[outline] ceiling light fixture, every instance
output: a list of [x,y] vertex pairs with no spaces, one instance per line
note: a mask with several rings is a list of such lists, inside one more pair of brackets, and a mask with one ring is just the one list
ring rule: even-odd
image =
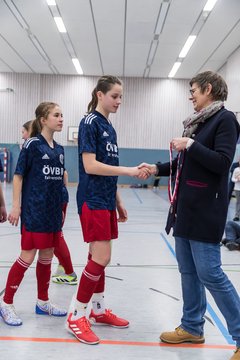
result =
[[164,0],[161,4],[159,12],[156,26],[154,32],[154,34],[158,34],[157,35],[161,34],[162,30],[163,30],[163,26],[164,26],[168,11],[170,3],[169,4],[169,0]]
[[155,56],[156,51],[158,46],[158,41],[152,41],[149,53],[147,62],[147,66],[151,66],[154,58]]
[[218,0],[208,0],[203,10],[204,11],[211,12],[214,7],[217,1]]
[[51,6],[56,6],[56,4],[55,0],[46,0],[48,5]]
[[178,70],[181,64],[181,62],[177,61],[179,62],[175,62],[168,76],[169,78],[173,78]]
[[179,55],[179,58],[185,58],[191,47],[196,39],[197,36],[195,35],[190,35],[184,45]]
[[22,27],[22,28],[26,30],[30,27],[29,26],[20,12],[16,6],[13,1],[9,0],[5,0],[5,3],[8,7],[16,19]]
[[78,74],[83,75],[83,71],[79,61],[77,58],[72,58],[72,61]]
[[60,33],[66,33],[67,31],[63,22],[62,18],[60,17],[54,17],[55,22]]

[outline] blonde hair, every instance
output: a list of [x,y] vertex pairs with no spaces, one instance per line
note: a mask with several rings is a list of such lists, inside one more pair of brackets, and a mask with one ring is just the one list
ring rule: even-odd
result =
[[42,129],[41,117],[42,118],[47,119],[48,116],[51,110],[57,106],[59,105],[53,102],[43,102],[39,104],[35,111],[35,115],[36,117],[34,121],[33,119],[31,126],[31,130],[30,137],[32,137],[36,136],[41,133]]

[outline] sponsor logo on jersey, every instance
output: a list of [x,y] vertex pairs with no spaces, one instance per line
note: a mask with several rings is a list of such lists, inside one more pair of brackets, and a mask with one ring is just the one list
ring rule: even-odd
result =
[[43,155],[42,159],[46,160],[50,159],[48,155],[46,154],[44,155]]
[[104,137],[108,137],[110,135],[105,131],[104,130],[103,135]]
[[115,144],[110,143],[112,142],[107,142],[106,147],[107,153],[108,151],[108,156],[115,157],[119,157],[118,154],[118,146]]
[[64,171],[64,169],[59,167],[53,167],[48,165],[44,165],[42,171],[45,176],[45,180],[62,180],[63,175]]

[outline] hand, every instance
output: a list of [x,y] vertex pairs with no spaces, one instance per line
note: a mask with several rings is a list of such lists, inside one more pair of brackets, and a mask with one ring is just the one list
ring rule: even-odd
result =
[[139,169],[139,166],[138,168],[139,174],[138,172],[137,178],[142,179],[144,180],[149,178],[151,175],[151,173],[149,169],[147,168],[149,167],[143,167]]
[[145,168],[148,169],[149,175],[149,176],[151,175],[155,175],[157,172],[157,166],[154,164],[142,163],[139,165],[138,166],[139,169]]
[[132,167],[128,168],[129,176],[137,177],[141,179],[146,179],[151,175],[148,168],[146,167],[144,167],[140,169],[139,168],[137,165],[136,167]]
[[118,222],[126,222],[128,218],[127,211],[123,205],[122,203],[118,203],[117,205],[118,217]]
[[20,207],[16,207],[12,209],[8,216],[8,221],[13,225],[17,226],[18,224],[19,219],[21,212],[21,211]]
[[181,138],[176,138],[172,139],[171,143],[173,150],[177,150],[175,151],[179,152],[183,150],[186,149],[186,146],[189,139],[188,137],[183,137]]
[[5,206],[1,206],[0,209],[0,223],[2,223],[6,221],[7,219],[7,214]]

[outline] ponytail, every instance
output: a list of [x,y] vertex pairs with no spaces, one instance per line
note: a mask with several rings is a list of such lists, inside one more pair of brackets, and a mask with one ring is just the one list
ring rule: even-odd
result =
[[98,102],[97,93],[97,89],[96,86],[92,92],[92,99],[88,105],[87,112],[89,113],[95,110],[97,106]]
[[41,118],[47,119],[48,116],[51,110],[57,106],[58,106],[58,104],[51,102],[43,102],[39,104],[35,111],[36,119],[32,121],[30,137],[34,137],[41,133],[43,127],[41,122]]
[[95,110],[98,104],[98,101],[97,92],[100,91],[104,94],[111,90],[112,86],[116,84],[122,85],[122,83],[120,79],[114,76],[109,75],[105,75],[100,78],[99,78],[98,82],[96,86],[92,92],[92,99],[88,105],[87,110],[88,114],[89,113]]
[[42,130],[42,126],[39,118],[36,118],[36,119],[32,121],[31,128],[30,137],[35,137],[39,134],[40,134]]

